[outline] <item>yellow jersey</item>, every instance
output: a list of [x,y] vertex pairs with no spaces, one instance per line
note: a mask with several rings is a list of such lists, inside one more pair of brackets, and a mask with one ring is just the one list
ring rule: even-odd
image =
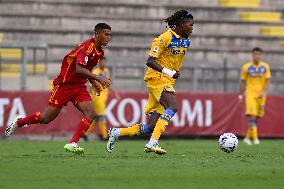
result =
[[[92,73],[97,75],[98,77],[103,78],[110,78],[110,74],[109,69],[105,67],[102,71],[102,69],[98,67],[99,68],[94,69],[92,72]],[[108,95],[108,88],[104,89],[103,88],[100,94],[100,96],[95,96],[98,97],[107,97]],[[92,94],[93,96],[93,91]]]
[[258,96],[260,92],[262,92],[265,86],[266,80],[267,79],[271,78],[271,74],[269,65],[266,63],[261,61],[258,65],[253,64],[253,62],[249,62],[244,65],[243,65],[242,69],[241,78],[239,79],[247,81],[246,82],[246,94],[249,95]]
[[[154,39],[149,53],[149,56],[154,57],[156,58],[156,62],[163,67],[173,70],[178,71],[180,70],[183,64],[184,57],[190,45],[190,38],[181,37],[172,30],[168,29],[166,32],[162,33],[159,37]],[[164,78],[172,84],[174,84],[175,80],[167,75],[148,67],[144,79],[146,82],[150,79],[153,78],[157,78],[159,79],[163,77]]]

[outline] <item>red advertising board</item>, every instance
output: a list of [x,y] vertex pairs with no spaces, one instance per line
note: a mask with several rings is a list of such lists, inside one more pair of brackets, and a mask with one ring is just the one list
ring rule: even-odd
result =
[[[244,114],[244,104],[239,104],[238,99],[236,94],[208,93],[177,93],[178,108],[178,112],[172,120],[166,132],[166,135],[173,136],[216,136],[226,132],[232,132],[238,135],[244,135],[246,128],[247,120]],[[5,92],[1,91],[0,96],[0,132],[3,132],[7,124],[13,120],[16,114],[23,116],[28,115],[36,111],[43,111],[48,104],[49,92]],[[147,101],[147,93],[133,92],[123,92],[120,100],[110,97],[107,104],[106,113],[108,127],[126,127],[138,122],[145,122],[146,117],[142,111]],[[64,107],[58,117],[52,122],[47,125],[34,125],[18,129],[16,134],[47,135],[59,135],[72,134],[83,115],[70,103]],[[259,122],[259,133],[261,137],[284,137],[284,96],[269,96],[267,102],[265,116]]]

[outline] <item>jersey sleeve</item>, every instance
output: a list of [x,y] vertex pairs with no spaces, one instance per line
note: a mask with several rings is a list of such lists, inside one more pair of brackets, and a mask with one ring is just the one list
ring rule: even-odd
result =
[[269,65],[266,66],[267,72],[266,70],[265,78],[267,79],[271,78],[271,73]]
[[164,33],[165,34],[160,35],[159,37],[154,39],[152,43],[151,48],[149,54],[149,56],[153,57],[158,58],[163,51],[164,51],[168,44],[169,38],[169,36]]
[[88,56],[90,51],[91,45],[87,44],[84,44],[84,46],[83,44],[77,52],[76,60],[76,64],[80,64],[84,66],[86,66],[88,62],[89,58]]
[[242,67],[240,79],[242,80],[246,80],[247,78],[247,70],[245,65]]

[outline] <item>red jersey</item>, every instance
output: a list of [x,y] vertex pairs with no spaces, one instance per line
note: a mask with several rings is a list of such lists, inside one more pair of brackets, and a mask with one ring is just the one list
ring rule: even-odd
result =
[[80,64],[84,66],[89,70],[92,71],[93,67],[97,65],[98,61],[103,57],[104,53],[105,52],[100,52],[96,50],[94,43],[94,38],[91,38],[78,45],[70,52],[65,56],[62,62],[60,74],[54,79],[53,84],[54,86],[59,84],[66,83],[73,83],[77,85],[85,85],[88,79],[79,74],[75,72],[76,68],[76,64]]

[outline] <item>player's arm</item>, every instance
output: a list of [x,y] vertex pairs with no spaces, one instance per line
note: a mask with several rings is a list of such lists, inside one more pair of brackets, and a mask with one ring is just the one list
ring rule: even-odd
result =
[[157,57],[158,59],[161,53],[165,50],[169,42],[169,36],[165,35],[167,34],[163,34],[153,40],[149,55],[149,57],[146,63],[147,66],[159,72],[164,73],[173,78],[176,79],[180,76],[179,71],[171,70],[167,68],[163,67],[157,63]]
[[266,78],[264,87],[261,93],[259,94],[259,98],[261,98],[265,96],[266,96],[268,88],[269,88],[270,84],[270,79],[268,78]]
[[113,94],[114,94],[115,98],[119,100],[121,98],[118,92],[111,87],[109,87],[109,91]]
[[100,83],[104,89],[105,88],[106,88],[110,86],[111,82],[111,80],[110,79],[102,78],[98,77],[97,75],[93,74],[86,68],[85,67],[85,66],[80,64],[76,64],[76,69],[75,71],[76,73],[81,75],[89,80],[92,85],[94,85],[96,81]]
[[[90,81],[93,80],[98,82],[103,86],[101,87],[106,88],[110,86],[111,80],[109,79],[104,78],[100,78],[94,74],[91,73],[86,67],[88,63],[89,60],[87,52],[88,52],[89,46],[86,44],[83,45],[77,53],[76,60],[76,69],[75,71],[76,73],[81,75],[86,78]],[[92,81],[91,83],[93,84]]]
[[243,101],[244,96],[246,87],[246,80],[242,80],[241,78],[240,83],[240,93],[238,97],[239,101],[239,103],[242,103]]
[[151,68],[162,73],[164,73],[175,79],[177,79],[180,75],[179,71],[171,70],[164,67],[163,67],[156,62],[156,58],[154,57],[149,56],[148,60],[147,61],[146,65]]
[[265,83],[263,89],[263,91],[259,94],[259,98],[261,98],[265,96],[266,96],[268,88],[269,88],[270,84],[271,73],[269,65],[267,65],[267,71],[265,75]]
[[246,69],[243,65],[240,79],[240,93],[238,97],[239,98],[239,102],[242,102],[245,92],[246,88],[246,80],[247,76]]
[[246,80],[241,80],[240,83],[240,94],[243,95],[245,94],[246,84]]

